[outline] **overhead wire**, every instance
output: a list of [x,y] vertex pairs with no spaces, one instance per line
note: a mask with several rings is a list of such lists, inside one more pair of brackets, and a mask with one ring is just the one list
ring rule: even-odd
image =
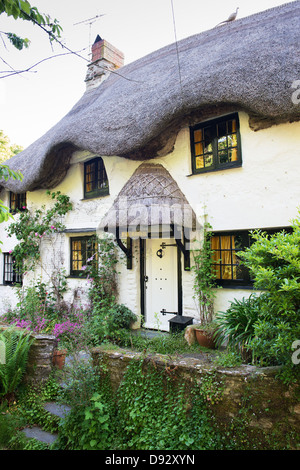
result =
[[180,59],[178,43],[177,36],[176,25],[174,7],[173,0],[171,0],[171,7],[172,11],[173,25],[175,40],[176,51],[178,68],[179,82],[180,85],[181,99],[183,102],[183,88],[181,70]]

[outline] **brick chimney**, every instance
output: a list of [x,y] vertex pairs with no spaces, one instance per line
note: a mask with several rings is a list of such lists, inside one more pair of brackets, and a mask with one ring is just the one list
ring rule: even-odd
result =
[[85,80],[87,89],[96,87],[100,85],[109,75],[111,70],[116,70],[124,65],[124,54],[117,49],[108,42],[97,35],[96,39],[92,47],[92,58],[91,62],[88,66],[88,69]]

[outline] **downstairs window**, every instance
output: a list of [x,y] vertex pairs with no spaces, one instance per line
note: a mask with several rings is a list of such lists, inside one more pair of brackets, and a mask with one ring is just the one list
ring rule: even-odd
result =
[[13,256],[9,253],[3,253],[4,260],[3,267],[4,265],[3,274],[3,284],[8,285],[22,284],[22,274],[19,269],[16,268],[15,260]]
[[97,254],[97,243],[94,237],[89,236],[85,237],[73,237],[70,239],[71,247],[71,255],[70,266],[71,264],[70,273],[71,275],[77,277],[84,274],[84,268],[89,261]]

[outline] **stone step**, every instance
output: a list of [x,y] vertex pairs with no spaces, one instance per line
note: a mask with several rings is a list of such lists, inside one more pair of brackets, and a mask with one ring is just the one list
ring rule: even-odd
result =
[[[36,440],[50,445],[54,443],[58,436],[56,433],[51,433],[44,430],[38,426],[34,426],[29,428],[25,428],[21,431],[27,436],[25,437],[37,439]],[[60,417],[58,418],[63,418],[71,411],[71,407],[67,405],[62,404],[58,404],[54,402],[49,402],[44,405],[45,410],[54,415]]]
[[25,434],[25,436],[29,438],[33,438],[39,441],[50,445],[54,443],[58,436],[54,433],[47,432],[43,430],[39,427],[38,426],[34,426],[30,428],[25,428],[21,431]]
[[71,407],[67,405],[62,404],[58,404],[54,402],[49,402],[44,405],[44,408],[50,413],[61,418],[63,418],[71,411]]

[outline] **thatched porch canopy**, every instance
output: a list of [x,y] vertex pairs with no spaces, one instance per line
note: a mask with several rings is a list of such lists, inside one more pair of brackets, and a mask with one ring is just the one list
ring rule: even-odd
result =
[[134,237],[140,232],[141,237],[147,237],[149,229],[153,229],[162,230],[163,228],[167,231],[170,227],[182,234],[182,229],[186,228],[186,233],[190,230],[195,230],[196,226],[196,217],[194,212],[178,185],[167,170],[161,164],[143,163],[137,169],[119,193],[112,206],[100,223],[98,229],[114,233],[118,232],[121,238],[121,232],[128,233]]
[[[295,84],[299,80],[300,4],[298,0],[214,28],[165,47],[119,69],[117,73],[113,73],[99,86],[87,91],[69,113],[42,137],[8,162],[11,168],[22,171],[24,178],[22,182],[10,180],[1,182],[3,187],[16,192],[52,187],[62,181],[68,169],[72,152],[77,149],[86,150],[95,155],[106,156],[119,156],[142,161],[166,155],[172,151],[178,131],[183,127],[217,115],[235,110],[248,112],[251,127],[255,130],[281,123],[300,120],[299,105],[292,100]],[[180,81],[178,61],[180,65]]]

